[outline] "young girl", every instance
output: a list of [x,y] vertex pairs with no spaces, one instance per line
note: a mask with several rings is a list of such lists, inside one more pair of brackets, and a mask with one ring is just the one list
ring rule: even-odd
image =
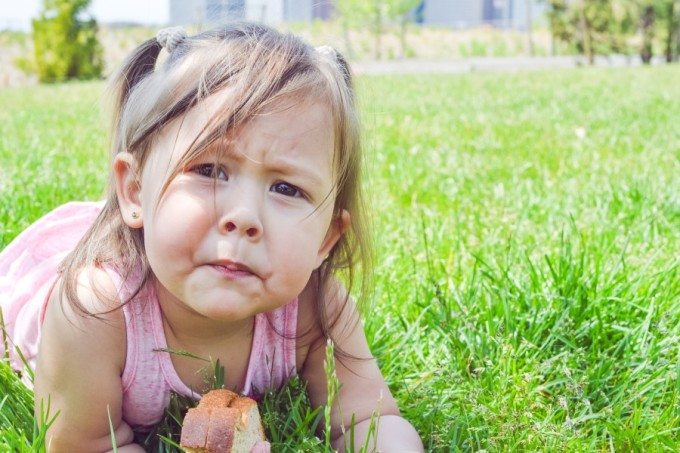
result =
[[[376,448],[385,451],[422,451],[422,443],[412,426],[401,417],[369,349],[354,306],[343,286],[333,276],[337,269],[352,269],[367,255],[361,199],[359,130],[349,69],[341,55],[329,48],[314,49],[296,38],[260,25],[242,23],[187,37],[180,29],[167,29],[135,50],[113,80],[113,115],[110,186],[104,203],[71,203],[56,209],[18,236],[0,255],[0,299],[14,367],[22,367],[14,345],[35,368],[36,417],[46,408],[58,415],[48,434],[49,451],[107,451],[116,443],[119,452],[142,450],[133,443],[133,428],[148,428],[160,420],[172,391],[197,398],[207,389],[201,361],[165,351],[180,350],[219,360],[225,367],[225,386],[252,396],[280,386],[296,372],[304,379],[313,406],[323,405],[327,400],[324,360],[327,338],[335,341],[340,391],[331,416],[333,446],[341,451],[348,446],[352,419],[356,446],[363,445],[374,410],[379,414]],[[156,64],[163,47],[167,53],[164,63]]]

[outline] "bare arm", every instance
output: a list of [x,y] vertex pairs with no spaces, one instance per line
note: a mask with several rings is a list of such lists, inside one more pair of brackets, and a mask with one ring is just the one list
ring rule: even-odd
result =
[[[41,415],[41,407],[50,408],[50,417],[58,414],[47,434],[46,445],[48,452],[102,452],[111,450],[114,442],[110,435],[112,426],[118,451],[143,451],[141,447],[132,445],[134,432],[122,419],[122,396],[121,375],[126,353],[124,320],[121,309],[105,315],[100,319],[81,316],[62,297],[58,285],[51,296],[44,320],[35,378],[35,406],[36,418]],[[83,271],[79,279],[79,296],[85,307],[94,312],[101,312],[114,307],[116,299],[115,290],[110,280],[103,270],[94,270]],[[94,286],[105,295],[113,295],[100,300]]]
[[[380,372],[367,344],[362,324],[358,318],[352,301],[342,313],[334,333],[337,344],[346,352],[362,359],[350,359],[336,360],[336,372],[340,385],[336,402],[332,405],[331,418],[331,435],[333,439],[333,448],[343,451],[350,438],[349,431],[354,417],[354,434],[355,448],[359,448],[365,444],[370,433],[371,416],[377,413],[377,435],[369,440],[369,447],[384,451],[423,451],[422,443],[416,431],[409,422],[402,418],[396,403]],[[310,349],[301,372],[302,378],[306,380],[311,403],[315,407],[325,404],[327,400],[327,385],[324,371],[325,343],[324,339],[319,339]],[[336,285],[337,297],[329,297],[331,303],[336,304],[344,300],[344,288]],[[338,304],[330,310],[337,310]]]
[[[354,434],[355,442],[353,446],[353,451],[357,451],[366,444],[368,451],[399,452],[420,452],[424,451],[420,437],[412,425],[406,420],[399,416],[389,415],[383,415],[376,420],[378,432],[377,438],[370,435],[371,427],[371,420],[365,420],[354,425]],[[347,434],[334,439],[331,446],[337,451],[342,452],[349,448],[350,436]]]

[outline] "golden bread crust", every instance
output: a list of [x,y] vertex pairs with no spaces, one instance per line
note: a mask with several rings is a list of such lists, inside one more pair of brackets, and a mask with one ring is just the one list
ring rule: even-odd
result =
[[211,390],[203,396],[197,407],[188,410],[183,422],[180,442],[180,446],[188,452],[207,453],[234,453],[239,452],[245,448],[246,453],[257,441],[266,441],[256,402],[248,397],[239,396],[235,393],[225,389]]

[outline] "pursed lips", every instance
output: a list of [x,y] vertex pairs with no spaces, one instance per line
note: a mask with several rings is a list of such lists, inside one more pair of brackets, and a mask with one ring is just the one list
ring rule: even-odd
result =
[[214,262],[210,263],[211,266],[224,275],[228,277],[233,278],[247,277],[252,276],[259,277],[259,275],[246,265],[241,263],[227,260],[221,260]]

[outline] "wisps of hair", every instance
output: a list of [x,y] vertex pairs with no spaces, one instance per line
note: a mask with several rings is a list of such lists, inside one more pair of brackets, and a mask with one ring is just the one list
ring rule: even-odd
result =
[[[108,191],[105,204],[100,214],[73,250],[65,259],[59,269],[63,276],[62,287],[65,297],[78,313],[96,317],[112,310],[104,310],[100,312],[91,312],[84,307],[78,295],[78,279],[82,270],[91,265],[99,267],[110,264],[121,270],[124,279],[128,279],[137,264],[136,270],[142,273],[142,282],[129,299],[134,298],[148,281],[152,273],[144,252],[142,231],[128,228],[121,216],[112,172],[109,176]],[[153,38],[146,41],[128,56],[116,74],[111,78],[108,90],[110,102],[111,120],[111,162],[120,149],[116,148],[120,140],[117,134],[123,111],[130,93],[139,82],[154,71],[161,47],[157,40]],[[105,297],[99,290],[99,296]],[[119,262],[123,257],[126,262]]]
[[[334,275],[344,273],[348,289],[355,289],[357,277],[361,277],[358,287],[359,301],[365,301],[369,288],[371,261],[371,245],[361,188],[361,152],[359,124],[351,73],[346,61],[337,51],[319,52],[294,35],[281,33],[267,26],[251,23],[236,23],[186,38],[172,50],[163,64],[157,62],[162,47],[155,38],[145,42],[134,51],[111,79],[108,96],[111,101],[111,118],[110,157],[112,162],[118,152],[132,153],[140,170],[144,167],[155,140],[170,123],[181,118],[193,107],[209,97],[226,89],[230,90],[230,102],[220,108],[200,131],[196,131],[193,141],[174,168],[168,168],[162,194],[173,178],[217,140],[223,139],[258,114],[291,102],[322,101],[330,107],[335,125],[334,163],[335,189],[334,211],[337,217],[345,208],[352,216],[350,231],[344,234],[309,282],[316,288],[316,316],[324,337],[332,338],[342,311],[328,314],[324,296],[336,294],[332,288]],[[80,272],[89,266],[113,266],[124,279],[140,271],[142,278],[137,293],[153,276],[146,257],[141,229],[131,229],[123,222],[111,173],[105,206],[95,223],[62,265],[65,297],[81,314],[97,316],[84,308],[77,295],[77,280]],[[336,355],[345,355],[341,348],[336,348]],[[347,306],[347,298],[340,305]]]

